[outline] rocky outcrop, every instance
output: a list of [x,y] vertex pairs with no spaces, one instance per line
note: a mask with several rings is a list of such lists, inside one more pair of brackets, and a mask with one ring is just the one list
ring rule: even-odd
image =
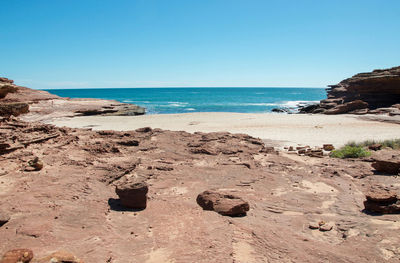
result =
[[383,150],[378,152],[373,155],[373,161],[372,166],[377,172],[390,175],[398,175],[400,172],[400,155],[398,152],[389,150]]
[[122,205],[128,208],[137,209],[145,209],[147,205],[147,200],[148,186],[145,182],[141,181],[135,181],[131,182],[128,182],[122,183],[116,186],[115,191],[116,193],[119,197]]
[[400,67],[394,67],[389,69],[377,70],[367,73],[360,73],[350,78],[346,79],[335,85],[331,85],[327,90],[327,99],[323,100],[317,105],[300,108],[300,113],[314,113],[337,114],[350,113],[355,114],[378,113],[387,113],[390,115],[400,115],[400,110],[397,106],[400,101]]
[[7,117],[14,116],[18,116],[22,114],[30,112],[29,111],[29,107],[28,103],[20,102],[17,102],[13,103],[0,103],[0,116]]
[[198,195],[196,200],[199,205],[205,210],[209,210],[214,211],[222,215],[229,216],[241,216],[246,215],[246,212],[249,211],[249,204],[239,197],[229,194],[221,193],[213,191],[205,191]]
[[393,214],[400,213],[400,200],[395,192],[385,189],[379,188],[381,189],[374,189],[369,192],[366,196],[366,201],[364,201],[364,205],[365,209],[369,212],[387,214]]
[[132,104],[122,103],[113,100],[91,99],[79,99],[63,98],[45,91],[35,90],[15,85],[12,80],[5,78],[0,78],[0,116],[17,116],[23,114],[22,119],[29,121],[44,121],[50,119],[63,117],[86,116],[92,115],[115,116],[132,116],[145,114],[145,108]]

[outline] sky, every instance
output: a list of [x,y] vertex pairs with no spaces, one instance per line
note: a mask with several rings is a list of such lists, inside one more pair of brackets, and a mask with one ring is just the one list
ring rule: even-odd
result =
[[230,0],[22,0],[1,0],[0,17],[0,76],[11,78],[18,84],[37,89],[66,88],[160,87],[325,87],[357,73],[400,65],[400,0],[394,0]]

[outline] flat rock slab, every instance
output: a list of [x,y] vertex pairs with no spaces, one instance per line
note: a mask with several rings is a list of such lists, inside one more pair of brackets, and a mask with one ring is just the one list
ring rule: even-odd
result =
[[196,200],[199,205],[205,210],[212,210],[222,215],[229,216],[244,216],[249,209],[249,204],[239,197],[229,194],[221,193],[213,191],[204,191],[203,193],[199,194]]

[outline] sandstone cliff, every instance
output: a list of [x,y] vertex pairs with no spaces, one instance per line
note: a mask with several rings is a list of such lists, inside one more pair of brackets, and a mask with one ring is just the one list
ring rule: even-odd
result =
[[117,116],[130,115],[140,115],[145,114],[145,109],[136,105],[124,103],[112,100],[90,99],[79,99],[63,98],[45,91],[31,89],[14,84],[14,81],[6,78],[0,78],[0,116],[17,116],[23,114],[21,117],[25,120],[34,121],[42,121],[54,118],[65,117],[70,117],[86,115],[113,115]]
[[400,115],[400,67],[394,67],[389,69],[375,70],[371,72],[357,74],[350,78],[346,79],[335,85],[330,85],[327,91],[327,99],[321,101],[319,105],[314,105],[305,107],[299,111],[302,113],[315,113],[334,114],[351,113],[355,114],[378,113],[387,113],[390,115]]

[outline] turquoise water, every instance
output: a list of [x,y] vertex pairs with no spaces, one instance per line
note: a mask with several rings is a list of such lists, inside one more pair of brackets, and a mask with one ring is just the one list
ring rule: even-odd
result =
[[80,98],[96,98],[117,100],[121,102],[137,104],[146,108],[148,114],[163,114],[197,112],[227,112],[250,113],[261,113],[270,112],[273,108],[282,107],[293,109],[294,111],[299,104],[306,104],[316,102],[327,97],[325,89],[321,88],[111,88],[107,89],[60,89],[46,90],[52,93],[63,97]]

